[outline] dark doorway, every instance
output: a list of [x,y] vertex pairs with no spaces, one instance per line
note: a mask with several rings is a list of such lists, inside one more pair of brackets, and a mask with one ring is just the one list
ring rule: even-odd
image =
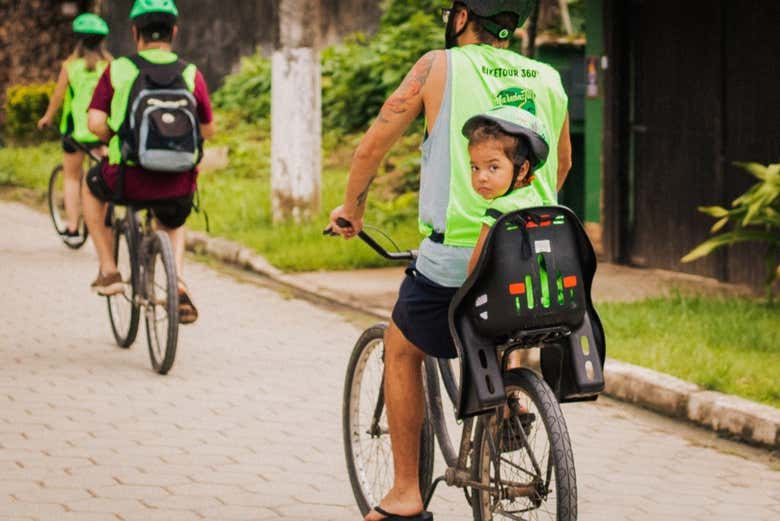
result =
[[618,138],[625,162],[614,174],[625,178],[623,199],[621,257],[639,266],[676,270],[758,285],[764,273],[760,247],[746,247],[720,252],[690,264],[682,264],[679,258],[708,237],[713,221],[696,210],[698,206],[727,205],[755,181],[739,173],[732,163],[736,161],[757,161],[765,164],[780,161],[780,125],[776,124],[780,108],[780,75],[775,62],[780,52],[780,41],[776,37],[776,22],[780,17],[780,7],[772,0],[760,0],[747,5],[731,0],[714,1],[632,0],[615,10],[625,29],[612,45],[623,45],[624,49],[610,49],[617,56],[626,51],[624,92],[612,98],[610,111],[621,111],[623,133]]

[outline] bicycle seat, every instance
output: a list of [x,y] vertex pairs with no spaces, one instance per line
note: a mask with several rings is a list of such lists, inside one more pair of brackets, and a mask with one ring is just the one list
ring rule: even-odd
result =
[[579,220],[571,210],[561,205],[518,210],[501,216],[490,230],[476,268],[454,297],[449,309],[449,324],[461,365],[461,385],[457,407],[460,418],[484,413],[504,402],[505,396],[496,346],[509,343],[514,347],[544,347],[541,351],[543,376],[561,402],[595,399],[604,388],[603,365],[606,350],[602,325],[591,301],[591,287],[596,268],[596,256]]

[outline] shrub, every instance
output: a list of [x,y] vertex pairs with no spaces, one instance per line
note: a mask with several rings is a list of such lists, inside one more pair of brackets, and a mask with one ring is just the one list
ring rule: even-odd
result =
[[718,219],[711,229],[712,234],[720,231],[729,223],[733,224],[733,229],[715,236],[701,244],[682,258],[682,262],[689,262],[707,255],[719,248],[745,242],[758,242],[768,245],[765,259],[767,271],[765,283],[767,297],[770,302],[773,296],[772,292],[774,281],[780,278],[780,162],[766,166],[755,163],[735,163],[741,168],[757,178],[759,182],[751,186],[747,191],[732,202],[732,208],[728,209],[717,206],[707,207],[699,207],[699,211]]
[[[23,141],[39,140],[41,135],[37,131],[36,124],[47,108],[50,97],[54,90],[54,82],[11,86],[7,88],[4,108],[5,118],[5,136],[12,140]],[[55,125],[59,123],[59,115],[54,118]]]
[[226,77],[224,85],[213,95],[215,107],[236,113],[244,120],[251,123],[263,122],[267,125],[270,120],[271,100],[271,62],[258,52],[253,56],[242,58],[239,72]]
[[405,75],[418,59],[429,50],[442,47],[444,33],[440,23],[436,23],[431,16],[423,12],[417,12],[400,24],[383,26],[372,39],[360,34],[354,35],[341,44],[330,47],[323,52],[323,124],[325,129],[347,133],[361,130],[376,116],[384,101],[402,81]]

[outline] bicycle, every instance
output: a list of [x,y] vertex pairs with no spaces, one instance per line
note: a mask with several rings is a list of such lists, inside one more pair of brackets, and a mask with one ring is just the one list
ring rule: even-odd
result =
[[[82,216],[80,216],[77,229],[78,235],[74,238],[68,238],[66,235],[67,228],[66,219],[64,219],[65,211],[65,204],[63,172],[63,164],[56,165],[50,175],[48,186],[47,198],[50,215],[55,229],[65,245],[72,249],[80,249],[88,239],[88,232],[86,224]],[[92,150],[75,140],[70,135],[57,134],[64,140],[87,155],[91,165],[99,163],[101,159],[94,154]]]
[[[579,220],[565,207],[542,207],[514,212],[501,217],[490,232],[477,267],[452,300],[449,313],[450,328],[459,356],[455,361],[426,357],[424,364],[425,417],[420,437],[420,490],[426,510],[440,482],[463,489],[476,521],[544,519],[571,521],[577,518],[577,489],[573,455],[567,428],[559,403],[594,400],[604,388],[603,373],[605,346],[602,327],[589,296],[596,257]],[[392,484],[391,452],[384,408],[383,338],[386,324],[378,324],[365,330],[354,346],[347,368],[342,410],[343,436],[348,473],[358,507],[363,515],[380,502]],[[454,448],[443,409],[439,378],[462,426],[461,442]],[[511,353],[540,346],[541,371],[510,366]],[[416,251],[389,252],[363,230],[357,235],[381,256],[393,260],[415,260]],[[448,469],[433,481],[434,436]],[[544,281],[550,298],[545,308],[542,297]],[[528,273],[521,283],[505,283],[517,278],[517,273]],[[509,288],[508,300],[495,290]],[[516,313],[500,311],[508,302]],[[532,303],[530,292],[541,297]],[[350,226],[343,219],[338,226]]]
[[[143,307],[147,341],[152,367],[158,374],[168,374],[174,362],[177,346],[179,319],[179,296],[175,259],[170,239],[166,233],[154,229],[153,212],[149,209],[127,204],[123,218],[116,218],[114,204],[108,209],[107,220],[111,224],[114,240],[114,257],[124,285],[124,292],[106,297],[109,316],[114,337],[119,347],[128,348],[135,342]],[[143,220],[139,222],[138,213],[144,209],[145,213]]]

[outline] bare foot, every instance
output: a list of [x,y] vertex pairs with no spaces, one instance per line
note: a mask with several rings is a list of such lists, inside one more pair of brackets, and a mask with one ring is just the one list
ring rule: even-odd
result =
[[[422,499],[418,489],[412,492],[402,493],[392,489],[380,503],[380,507],[384,510],[398,515],[409,516],[419,514],[423,509]],[[386,518],[372,509],[365,517],[363,521],[381,521]]]

